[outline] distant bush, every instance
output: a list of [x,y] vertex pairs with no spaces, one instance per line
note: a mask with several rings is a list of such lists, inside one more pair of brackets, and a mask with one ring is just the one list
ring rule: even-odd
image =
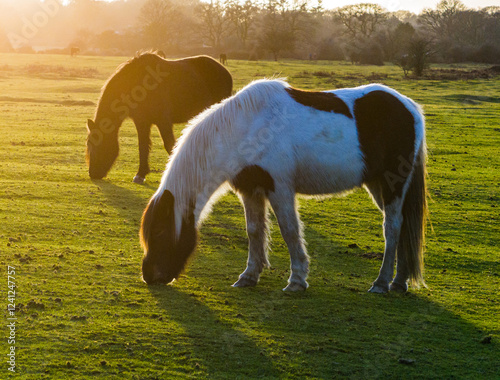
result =
[[15,50],[17,53],[28,54],[34,54],[36,53],[34,49],[30,46],[29,45],[25,45]]
[[490,44],[485,44],[481,46],[469,56],[469,60],[475,62],[496,64],[500,63],[500,47]]
[[340,45],[335,42],[332,38],[328,38],[321,41],[318,47],[317,59],[322,60],[345,60],[345,55]]
[[446,58],[447,57],[448,57],[448,61],[453,63],[457,63],[469,61],[474,49],[472,47],[468,46],[461,46],[457,45],[452,47],[445,53]]
[[241,60],[248,60],[250,56],[250,52],[245,50],[235,50],[227,52],[227,57],[230,61],[230,59]]
[[384,56],[383,52],[381,48],[378,44],[368,44],[363,47],[358,54],[359,63],[363,64],[378,65],[380,66],[384,64],[383,60]]
[[429,65],[429,60],[432,53],[431,49],[432,45],[430,41],[421,37],[411,39],[407,49],[407,53],[395,59],[394,63],[402,68],[406,77],[410,71],[417,77],[421,77]]

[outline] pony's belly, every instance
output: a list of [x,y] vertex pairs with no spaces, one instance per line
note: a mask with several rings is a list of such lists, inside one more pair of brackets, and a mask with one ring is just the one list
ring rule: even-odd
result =
[[341,168],[336,166],[330,167],[326,167],[318,165],[300,165],[296,170],[294,179],[295,191],[298,193],[310,195],[321,195],[339,193],[353,189],[362,185],[362,177],[363,169],[361,166],[346,168]]
[[361,186],[365,167],[362,153],[360,149],[355,130],[351,128],[335,128],[331,127],[322,131],[306,142],[296,145],[296,157],[294,177],[295,189],[300,193],[313,195],[338,193]]

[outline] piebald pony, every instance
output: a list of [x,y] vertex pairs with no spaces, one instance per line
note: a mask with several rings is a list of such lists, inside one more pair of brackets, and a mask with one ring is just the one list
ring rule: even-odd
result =
[[[148,283],[168,283],[179,276],[196,245],[197,230],[219,196],[231,188],[237,192],[244,206],[249,244],[247,267],[233,286],[240,287],[257,285],[262,269],[269,265],[267,254],[268,204],[272,207],[291,257],[291,273],[285,291],[306,290],[309,261],[304,242],[301,222],[297,211],[296,194],[320,195],[345,192],[364,185],[384,215],[385,252],[380,274],[369,291],[381,293],[391,290],[406,291],[408,282],[416,286],[423,282],[423,259],[424,231],[427,206],[426,202],[425,163],[426,155],[424,118],[420,107],[410,99],[385,86],[377,84],[325,92],[314,92],[295,89],[282,80],[258,80],[248,85],[236,94],[198,115],[184,131],[168,163],[160,185],[144,212],[140,234],[145,253],[142,266],[143,279]],[[397,256],[396,277],[392,277]]]

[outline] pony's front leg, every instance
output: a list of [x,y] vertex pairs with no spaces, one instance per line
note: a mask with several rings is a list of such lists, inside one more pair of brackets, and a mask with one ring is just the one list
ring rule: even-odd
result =
[[307,254],[302,233],[302,226],[296,206],[295,194],[292,190],[286,189],[278,189],[268,196],[272,207],[277,218],[281,233],[290,253],[291,265],[291,273],[289,278],[287,287],[282,290],[288,291],[301,291],[306,290],[308,286],[307,279],[309,268],[309,258]]
[[158,128],[163,141],[164,147],[170,156],[172,153],[173,148],[175,144],[175,137],[173,131],[173,124],[168,121],[162,121],[164,122],[159,122],[157,125]]
[[133,182],[140,184],[144,183],[146,176],[150,171],[148,162],[151,144],[150,133],[151,129],[151,125],[146,123],[136,123],[136,128],[138,133],[139,153],[140,165],[137,173],[133,180]]
[[385,248],[383,262],[378,277],[369,290],[369,292],[378,293],[387,293],[389,290],[389,284],[393,278],[396,250],[398,246],[401,228],[403,219],[402,214],[402,200],[398,198],[387,205],[384,206],[384,226]]
[[267,207],[264,192],[257,191],[250,195],[242,195],[245,212],[247,232],[249,241],[248,248],[248,257],[247,266],[245,270],[239,277],[238,281],[233,284],[234,287],[244,287],[255,286],[259,280],[260,274],[263,268],[269,265],[267,254],[268,232]]

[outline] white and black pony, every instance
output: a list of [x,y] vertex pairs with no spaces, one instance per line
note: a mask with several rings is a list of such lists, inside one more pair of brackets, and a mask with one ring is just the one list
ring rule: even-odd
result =
[[132,118],[138,133],[140,166],[133,182],[142,183],[149,172],[148,158],[150,149],[150,134],[152,123],[158,127],[165,148],[170,154],[175,142],[172,124],[185,122],[208,107],[231,95],[232,91],[232,76],[218,61],[206,56],[198,56],[175,60],[167,60],[154,53],[142,53],[121,65],[104,85],[95,113],[94,120],[87,120],[88,135],[86,155],[91,179],[100,179],[105,177],[116,159],[119,151],[118,138],[118,130],[126,118]]
[[[269,265],[267,254],[268,204],[273,209],[291,257],[291,273],[286,291],[306,290],[309,260],[305,247],[301,223],[297,210],[296,194],[321,195],[344,192],[364,185],[384,214],[385,253],[380,273],[370,292],[406,291],[408,282],[417,286],[423,282],[423,253],[426,210],[425,160],[426,156],[424,117],[419,106],[410,99],[383,85],[372,85],[326,92],[299,91],[280,80],[260,80],[250,84],[235,95],[210,108],[195,118],[185,130],[168,163],[160,185],[144,212],[140,234],[145,253],[142,265],[143,280],[147,283],[168,283],[178,277],[195,248],[198,228],[218,197],[231,187],[241,198],[245,211],[249,248],[247,267],[233,286],[256,286],[263,268]],[[393,279],[396,256],[397,270]]]

